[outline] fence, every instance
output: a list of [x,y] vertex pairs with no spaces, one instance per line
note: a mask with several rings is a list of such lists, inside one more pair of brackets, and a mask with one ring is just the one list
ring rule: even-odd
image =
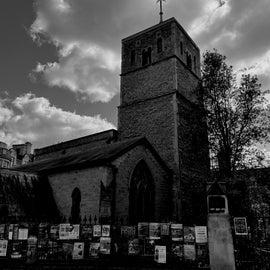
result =
[[232,227],[234,242],[235,255],[236,265],[236,269],[255,270],[266,270],[270,269],[270,216],[253,215],[253,216],[238,218],[233,218]]
[[207,236],[206,241],[202,241],[195,237],[195,230],[204,228],[206,232],[206,227],[188,227],[181,224],[165,223],[150,223],[142,222],[133,226],[123,225],[127,223],[122,218],[113,224],[100,224],[96,216],[85,217],[77,224],[72,224],[65,219],[60,220],[48,221],[20,218],[9,220],[0,220],[0,263],[1,269],[22,269],[20,267],[26,266],[35,269],[50,269],[54,268],[65,269],[127,269],[137,267],[137,269],[179,269],[179,267],[185,269],[194,269],[201,268],[208,269],[209,265],[208,253]]

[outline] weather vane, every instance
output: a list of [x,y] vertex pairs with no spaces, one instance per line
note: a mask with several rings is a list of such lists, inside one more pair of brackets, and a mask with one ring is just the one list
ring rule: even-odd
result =
[[157,4],[159,1],[160,5],[160,14],[159,12],[160,16],[160,23],[163,22],[163,16],[162,3],[164,1],[165,3],[166,0],[157,0]]

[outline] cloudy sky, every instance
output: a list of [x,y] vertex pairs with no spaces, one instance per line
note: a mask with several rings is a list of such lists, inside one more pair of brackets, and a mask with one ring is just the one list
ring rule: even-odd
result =
[[[117,107],[119,103],[119,84],[121,39],[127,36],[159,22],[159,7],[154,0],[19,0],[0,0],[0,33],[1,37],[0,50],[0,140],[9,144],[29,141],[33,143],[34,148],[40,147],[116,127],[117,123]],[[257,74],[264,89],[270,89],[270,5],[268,0],[167,0],[164,4],[164,19],[175,17],[191,36],[201,49],[201,53],[214,48],[227,56],[229,62],[237,71],[247,67],[250,73]]]

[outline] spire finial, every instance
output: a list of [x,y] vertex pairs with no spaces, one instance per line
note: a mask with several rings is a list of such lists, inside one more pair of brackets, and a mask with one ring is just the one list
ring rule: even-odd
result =
[[165,3],[166,0],[157,0],[157,4],[159,1],[160,5],[160,14],[159,12],[160,16],[160,23],[163,22],[163,13],[162,6],[163,8],[162,2],[164,1]]

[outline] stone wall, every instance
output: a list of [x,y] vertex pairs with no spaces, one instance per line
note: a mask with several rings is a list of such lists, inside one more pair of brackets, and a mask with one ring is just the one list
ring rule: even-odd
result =
[[206,183],[209,179],[210,175],[209,166],[208,137],[207,139],[206,125],[204,113],[200,107],[192,104],[187,100],[180,96],[178,96],[178,107],[179,119],[178,132],[180,168],[181,174],[181,188],[182,210],[182,215],[185,223],[206,223],[205,219],[207,211],[206,202]]
[[53,195],[57,204],[57,206],[61,215],[69,218],[71,214],[72,198],[71,196],[73,191],[76,187],[80,190],[81,194],[81,204],[80,202],[81,215],[82,219],[85,215],[88,217],[91,215],[93,219],[94,216],[99,217],[100,200],[101,186],[102,181],[105,187],[109,185],[113,178],[112,171],[111,167],[93,167],[95,168],[82,169],[73,171],[50,175],[48,178],[53,191]]

